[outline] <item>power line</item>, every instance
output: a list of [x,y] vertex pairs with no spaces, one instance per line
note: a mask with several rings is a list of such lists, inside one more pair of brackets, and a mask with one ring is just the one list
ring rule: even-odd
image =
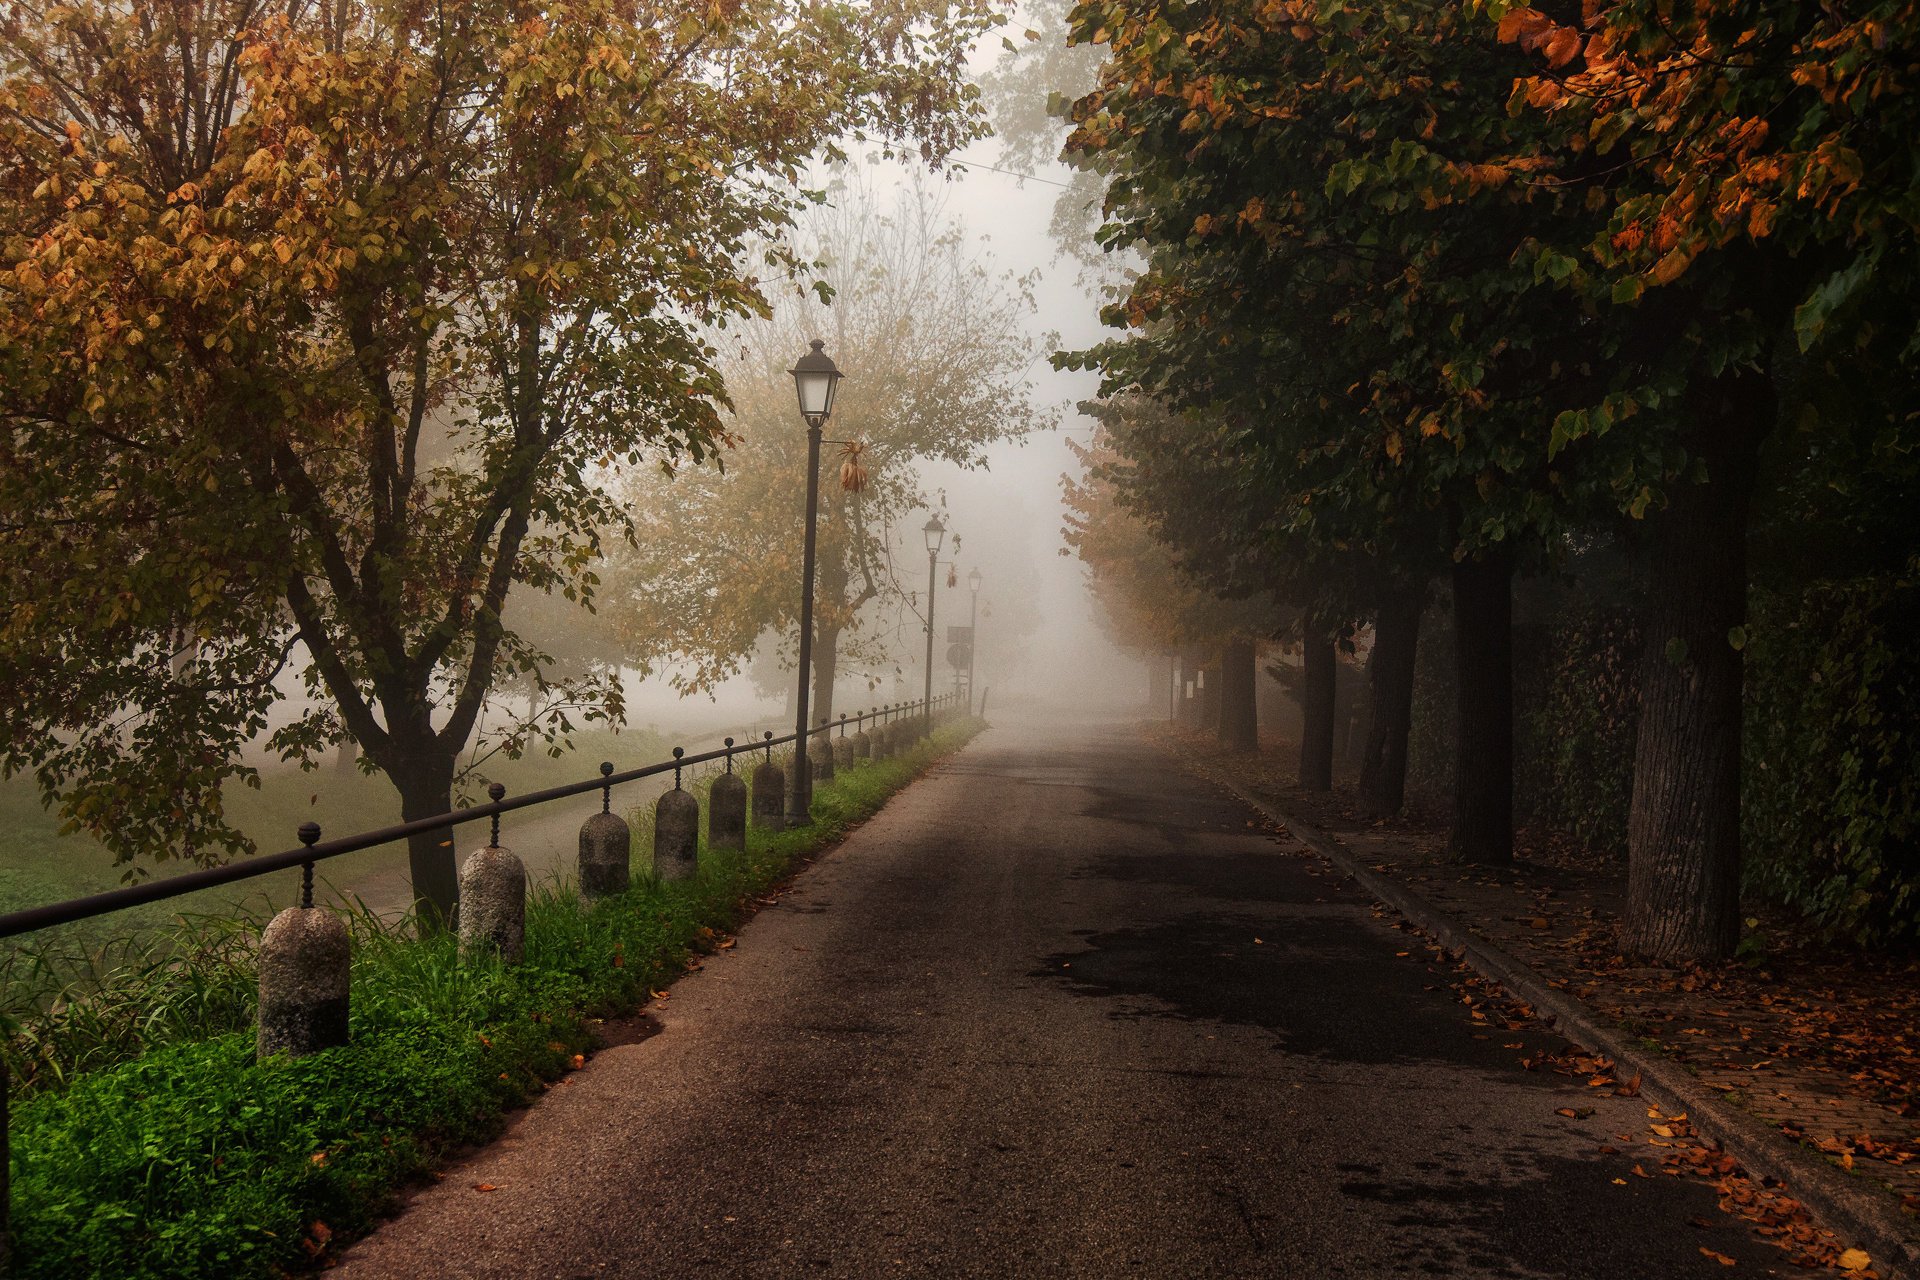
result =
[[1071,184],[1041,177],[1032,174],[1009,170],[973,161],[961,159],[953,163],[963,168],[976,168],[1020,179],[1054,186],[1064,189],[1071,189]]

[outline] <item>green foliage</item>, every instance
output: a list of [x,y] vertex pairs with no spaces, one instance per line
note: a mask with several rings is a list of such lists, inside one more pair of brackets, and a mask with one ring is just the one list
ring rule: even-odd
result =
[[[592,1043],[589,1019],[632,1010],[739,916],[742,904],[783,877],[798,856],[836,839],[980,725],[970,722],[945,728],[906,756],[856,767],[815,790],[815,826],[768,837],[753,831],[746,855],[702,853],[702,875],[685,884],[642,883],[622,897],[586,905],[561,885],[537,887],[530,900],[524,964],[461,963],[453,937],[416,940],[356,916],[351,1044],[301,1060],[255,1063],[248,1002],[235,998],[252,980],[244,962],[228,954],[233,981],[217,985],[230,998],[148,1027],[147,1053],[109,1068],[83,1072],[16,1105],[13,1120],[16,1275],[23,1277],[230,1277],[275,1275],[325,1253],[326,1242],[365,1230],[406,1180],[425,1171],[449,1148],[496,1133],[502,1113],[535,1097]],[[153,991],[154,977],[135,971],[128,979]],[[38,1033],[29,1025],[16,1040],[16,1054]],[[101,1042],[99,1055],[113,1056],[118,1039]]]
[[1749,634],[1749,702],[1746,723],[1743,822],[1750,886],[1804,913],[1833,937],[1870,945],[1920,942],[1920,738],[1912,728],[1920,722],[1920,559],[1902,573],[1815,584],[1793,593],[1758,593]]
[[1589,848],[1625,857],[1637,718],[1637,680],[1641,643],[1634,611],[1575,594],[1543,624],[1515,628],[1515,799],[1517,811],[1567,833]]

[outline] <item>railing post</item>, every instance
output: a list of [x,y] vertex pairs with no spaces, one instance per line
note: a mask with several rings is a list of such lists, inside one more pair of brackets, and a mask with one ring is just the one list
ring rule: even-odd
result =
[[752,816],[754,825],[771,832],[777,832],[785,829],[785,772],[771,760],[771,730],[763,734],[767,741],[765,760],[755,767],[752,777]]
[[654,870],[659,879],[666,881],[691,880],[697,873],[697,848],[699,821],[699,804],[692,794],[682,789],[681,772],[678,763],[684,754],[683,748],[675,747],[673,753],[676,763],[673,789],[663,794],[656,805],[654,840]]
[[[578,876],[581,893],[588,899],[616,896],[627,891],[631,882],[630,862],[632,838],[630,827],[620,816],[612,814],[610,808],[611,785],[603,784],[603,812],[588,818],[579,831]],[[603,762],[599,769],[604,780],[615,771],[612,762]]]
[[[312,863],[304,865],[301,905],[279,911],[263,931],[257,961],[259,1000],[256,1029],[256,1055],[262,1060],[281,1053],[295,1058],[347,1043],[350,984],[350,949],[347,929],[340,917],[312,905]],[[308,821],[299,828],[300,841],[310,849],[321,838],[319,825]]]
[[709,795],[708,843],[710,848],[743,851],[746,846],[748,791],[745,781],[733,771],[733,737],[725,738],[726,749],[726,772],[714,780]]
[[[492,815],[490,843],[469,857],[461,869],[458,926],[460,950],[465,959],[496,956],[504,963],[517,963],[524,954],[527,873],[523,861],[500,845],[499,813]],[[488,787],[489,798],[496,804],[505,796],[505,785],[495,782]]]

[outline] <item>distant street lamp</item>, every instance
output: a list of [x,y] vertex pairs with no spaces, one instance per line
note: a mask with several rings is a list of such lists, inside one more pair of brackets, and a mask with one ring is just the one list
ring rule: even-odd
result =
[[929,558],[929,586],[926,617],[926,640],[925,707],[930,714],[933,671],[934,624],[934,597],[936,582],[937,560],[946,529],[936,514],[922,527]]
[[973,714],[973,694],[975,690],[975,661],[977,656],[978,638],[977,628],[979,591],[982,583],[982,573],[975,567],[967,577],[972,597],[969,632],[967,679],[968,716]]
[[800,411],[809,429],[803,564],[803,589],[800,620],[799,667],[795,747],[787,817],[788,825],[804,825],[810,822],[811,776],[807,758],[809,718],[819,464],[823,427],[830,416],[838,385],[843,375],[824,351],[824,341],[814,339],[809,353],[799,358],[791,372],[795,382]]

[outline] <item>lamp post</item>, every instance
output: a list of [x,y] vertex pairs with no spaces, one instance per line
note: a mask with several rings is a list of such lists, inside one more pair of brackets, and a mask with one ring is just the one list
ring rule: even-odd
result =
[[982,573],[975,567],[968,576],[971,598],[967,675],[967,704],[969,718],[973,713],[973,694],[975,690],[975,662],[977,657],[978,639],[977,625],[978,613],[978,596],[982,581]]
[[807,759],[809,716],[819,462],[824,424],[829,419],[841,373],[824,351],[824,341],[814,339],[809,353],[799,358],[790,373],[794,378],[800,411],[808,430],[808,452],[799,653],[799,682],[796,713],[796,735],[791,786],[788,793],[788,825],[804,825],[810,822],[811,775]]
[[929,586],[926,619],[925,711],[930,716],[933,666],[934,624],[934,597],[936,582],[937,558],[944,539],[945,527],[936,514],[922,527],[929,558]]

